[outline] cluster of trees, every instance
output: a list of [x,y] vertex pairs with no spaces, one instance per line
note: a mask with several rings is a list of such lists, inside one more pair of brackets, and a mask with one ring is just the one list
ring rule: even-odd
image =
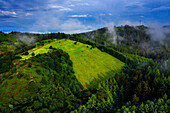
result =
[[6,34],[0,31],[0,42],[8,41],[9,42],[13,42],[15,39],[15,35],[10,34]]
[[160,98],[161,97],[165,94],[169,95],[169,90],[170,82],[168,78],[170,74],[170,71],[166,71],[159,63],[149,62],[148,64],[144,63],[135,65],[136,64],[130,65],[125,67],[124,72],[124,74],[115,76],[118,83],[123,85],[125,90],[125,100],[128,101],[132,101],[134,105],[135,104],[141,101],[152,100],[156,98]]
[[115,112],[118,107],[118,105],[122,102],[124,94],[123,93],[124,90],[123,87],[119,87],[118,84],[115,79],[110,77],[109,79],[105,80],[98,84],[98,87],[94,89],[90,89],[88,90],[92,90],[93,94],[89,98],[86,104],[84,105],[79,105],[81,106],[77,109],[71,112],[74,113],[78,113],[76,112],[80,113],[91,112],[97,113],[95,112],[99,113],[98,112],[100,113],[105,112]]
[[[61,112],[67,112],[75,109],[82,102],[79,98],[86,95],[84,91],[84,95],[79,90],[84,88],[83,87],[74,75],[74,72],[72,66],[72,62],[70,59],[68,54],[61,50],[54,50],[53,52],[40,55],[37,55],[22,63],[21,63],[19,68],[11,70],[9,73],[5,74],[1,77],[1,82],[0,88],[2,89],[0,95],[1,102],[0,103],[0,112],[6,112],[4,113],[13,112],[24,112],[28,113],[33,112],[52,112],[56,111]],[[13,92],[9,95],[11,97],[4,97],[1,95],[7,95],[8,93],[8,88],[5,89],[5,87],[10,87],[14,88]],[[22,72],[23,68],[29,71],[34,70],[35,70],[34,75],[27,73]],[[22,81],[26,80],[27,82],[23,84],[23,88],[21,87]],[[12,84],[11,83],[12,81],[18,83]],[[9,79],[10,77],[10,81],[8,81]],[[6,82],[6,85],[2,85],[5,84]],[[25,67],[28,66],[27,68]],[[7,100],[9,99],[10,101]]]
[[7,52],[3,54],[0,54],[0,74],[6,72],[8,72],[13,66],[14,68],[13,62],[14,60],[22,58],[20,57],[15,55],[15,54],[11,52]]
[[138,112],[153,113],[161,112],[164,113],[169,113],[170,111],[169,107],[170,105],[170,99],[167,99],[167,95],[166,95],[162,98],[156,99],[152,101],[149,100],[144,103],[142,103],[138,105],[137,106],[132,104],[131,102],[127,102],[123,107],[122,105],[122,108],[117,110],[117,113],[123,113],[121,112],[126,113],[131,112],[133,113]]

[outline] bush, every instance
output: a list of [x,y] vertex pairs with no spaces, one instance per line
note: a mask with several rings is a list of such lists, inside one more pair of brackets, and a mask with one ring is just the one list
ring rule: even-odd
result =
[[30,55],[35,56],[35,53],[34,52]]
[[77,43],[78,42],[74,42],[75,46]]
[[27,52],[25,52],[21,55],[29,55],[29,53]]
[[51,47],[50,45],[49,49],[53,49],[52,45]]

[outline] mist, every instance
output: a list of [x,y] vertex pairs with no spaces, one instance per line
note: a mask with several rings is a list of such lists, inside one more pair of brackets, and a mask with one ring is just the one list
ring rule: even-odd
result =
[[31,36],[19,34],[17,36],[18,40],[27,45],[28,46],[36,42],[36,40],[34,36]]
[[109,37],[107,41],[111,41],[114,45],[117,45],[117,37],[118,37],[116,33],[115,26],[114,28],[114,23],[109,23],[107,26],[107,33],[109,33]]
[[165,27],[161,25],[157,24],[152,24],[154,25],[149,25],[149,27],[146,32],[149,36],[150,35],[152,40],[157,41],[163,41],[165,39],[169,39],[170,37],[170,28],[169,27]]

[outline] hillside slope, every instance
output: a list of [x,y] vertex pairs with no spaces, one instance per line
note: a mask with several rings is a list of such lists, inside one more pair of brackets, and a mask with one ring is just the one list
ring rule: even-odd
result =
[[47,53],[50,49],[50,45],[53,48],[61,49],[65,51],[69,54],[71,61],[72,59],[73,64],[73,68],[75,72],[75,75],[77,78],[82,84],[82,85],[86,87],[86,84],[90,84],[89,83],[100,75],[101,76],[106,73],[110,72],[110,74],[114,75],[115,72],[119,72],[124,65],[124,63],[110,55],[104,52],[102,52],[98,49],[97,48],[93,48],[89,45],[80,43],[81,42],[76,42],[71,40],[67,40],[61,39],[63,40],[54,40],[48,44],[43,45],[45,46],[35,48],[31,50],[28,51],[29,55],[24,55],[20,56],[23,58],[20,60],[24,60],[29,58],[32,57],[33,52],[35,55],[40,54]]
[[[77,95],[83,87],[74,75],[73,69],[72,66],[72,62],[69,57],[69,55],[65,52],[61,50],[56,50],[51,52],[35,56],[23,62],[16,66],[16,68],[12,68],[9,72],[0,77],[0,113],[8,113],[13,112],[24,113],[33,113],[33,111],[36,111],[40,113],[47,113],[57,111],[62,112],[67,111],[74,110],[74,107],[78,107],[79,102],[78,99],[79,97],[75,95]],[[44,60],[44,62],[41,61]]]

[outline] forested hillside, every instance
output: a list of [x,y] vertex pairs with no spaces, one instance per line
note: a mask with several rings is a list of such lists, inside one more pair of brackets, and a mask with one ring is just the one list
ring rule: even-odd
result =
[[[144,112],[148,113],[157,112],[161,112],[170,113],[170,105],[169,92],[170,88],[169,41],[168,34],[164,45],[157,41],[152,41],[150,36],[145,31],[147,28],[143,26],[134,27],[128,26],[115,27],[117,39],[113,41],[113,35],[105,28],[91,32],[73,35],[61,33],[37,34],[28,33],[12,32],[8,34],[0,32],[0,112],[5,113],[15,112],[20,113],[55,113],[59,112],[84,113],[108,113],[113,112],[113,113]],[[149,47],[145,48],[140,45],[147,42],[147,45],[152,47],[154,51]],[[153,48],[158,47],[156,50]]]
[[95,31],[84,33],[79,34],[75,34],[75,35],[84,37],[93,41],[99,44],[105,45],[105,46],[113,48],[118,51],[122,52],[126,54],[136,54],[140,56],[145,56],[143,57],[151,58],[158,61],[165,60],[169,59],[170,49],[170,29],[168,26],[164,26],[159,28],[160,30],[164,30],[165,32],[155,38],[154,36],[159,35],[159,31],[154,30],[154,28],[150,28],[145,26],[137,26],[135,27],[126,25],[124,26],[114,27],[102,28]]

